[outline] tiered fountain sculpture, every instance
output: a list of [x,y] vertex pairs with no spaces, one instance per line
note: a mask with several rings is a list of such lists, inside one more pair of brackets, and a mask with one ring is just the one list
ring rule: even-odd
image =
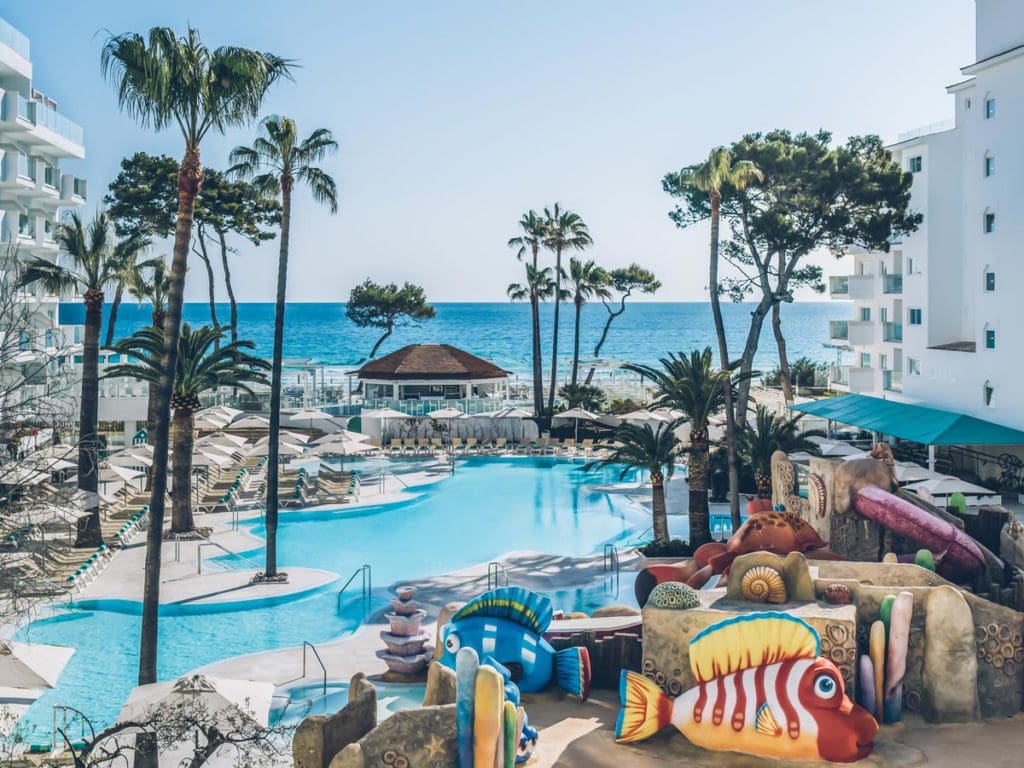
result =
[[420,624],[427,613],[413,597],[416,590],[413,586],[403,586],[396,590],[397,597],[392,599],[393,612],[386,614],[391,630],[379,633],[387,648],[377,651],[377,656],[385,662],[391,674],[405,677],[415,677],[421,674],[433,656],[433,648],[425,646],[430,638],[429,634],[421,631]]

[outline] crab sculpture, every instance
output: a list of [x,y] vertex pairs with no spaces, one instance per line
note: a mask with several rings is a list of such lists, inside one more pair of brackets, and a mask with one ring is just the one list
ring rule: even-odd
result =
[[715,575],[726,575],[733,560],[740,555],[760,551],[767,551],[784,557],[792,552],[813,553],[815,558],[826,559],[836,557],[830,553],[819,551],[828,545],[808,523],[796,514],[782,510],[768,510],[751,515],[726,542],[711,542],[696,548],[692,559],[672,564],[651,565],[639,572],[635,584],[635,592],[639,605],[643,606],[656,584],[669,581],[682,582],[695,589],[700,589]]

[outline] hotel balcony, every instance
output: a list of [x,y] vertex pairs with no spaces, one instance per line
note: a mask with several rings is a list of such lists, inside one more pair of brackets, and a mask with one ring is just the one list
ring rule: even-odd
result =
[[829,321],[829,338],[833,341],[840,341],[845,342],[849,340],[849,334],[848,321],[844,320]]
[[50,154],[81,159],[85,158],[84,133],[81,127],[61,114],[52,103],[44,100],[26,98],[22,93],[9,90],[4,93],[0,105],[0,132],[28,145],[43,148]]
[[876,323],[873,321],[847,321],[848,335],[847,339],[850,344],[854,346],[868,346],[874,344],[876,340]]
[[902,392],[902,372],[894,370],[883,370],[883,389],[896,392]]
[[832,298],[855,300],[873,299],[875,291],[874,286],[875,278],[871,275],[849,275],[847,276],[834,276],[829,278],[830,294]]
[[30,80],[32,75],[32,67],[30,61],[30,41],[26,36],[6,21],[0,17],[0,76],[12,76]]
[[883,276],[883,290],[885,294],[902,294],[903,286],[903,274],[888,274]]
[[900,322],[887,322],[883,324],[883,340],[887,342],[902,342],[903,338],[903,324]]
[[841,389],[847,389],[851,392],[871,392],[874,388],[874,368],[845,365],[843,366],[832,366],[830,370],[830,382],[832,386]]
[[60,197],[61,201],[71,205],[80,205],[84,204],[87,198],[87,181],[71,174],[64,174],[61,178],[61,182]]

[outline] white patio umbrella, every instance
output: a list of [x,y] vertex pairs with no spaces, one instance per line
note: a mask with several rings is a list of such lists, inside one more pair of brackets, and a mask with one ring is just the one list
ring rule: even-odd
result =
[[598,419],[597,415],[582,408],[577,407],[554,415],[554,418],[565,419],[572,419],[575,423],[574,439],[578,440],[578,427],[581,420],[593,421]]
[[49,474],[34,468],[21,465],[17,465],[0,471],[0,484],[7,485],[38,485],[50,480]]
[[29,689],[52,688],[56,686],[58,678],[76,649],[60,646],[4,641],[0,641],[0,688]]
[[390,419],[402,419],[419,418],[388,407],[380,409],[367,411],[362,412],[362,417],[367,417],[380,419],[382,423],[381,428],[381,434],[382,444],[385,435],[387,422]]
[[463,412],[453,407],[444,407],[430,412],[426,414],[428,418],[437,421],[442,421],[447,423],[449,435],[449,443],[451,440],[451,421],[464,417]]
[[[301,456],[306,454],[306,447],[286,442],[279,442],[279,455],[284,456]],[[269,442],[253,448],[249,455],[259,457],[269,455]]]
[[662,423],[666,423],[672,420],[665,412],[657,412],[646,409],[638,409],[616,417],[623,421],[636,421],[640,422],[653,421]]
[[365,442],[350,440],[335,440],[333,441],[326,441],[310,447],[308,451],[309,455],[318,456],[342,456],[359,454],[375,450],[375,446],[369,444]]
[[334,416],[321,410],[313,409],[304,409],[292,414],[287,415],[290,423],[305,421],[309,421],[309,429],[312,429],[312,422],[316,420],[332,420]]
[[342,428],[335,432],[328,433],[323,437],[318,440],[318,444],[323,444],[335,441],[344,441],[367,442],[372,438],[368,435]]
[[[306,444],[311,438],[307,435],[293,432],[286,430],[279,431],[279,439],[283,442],[289,442],[295,444]],[[256,441],[255,445],[260,446],[269,443],[270,438],[268,434]]]
[[201,451],[195,451],[192,457],[192,467],[214,466],[221,468],[232,464],[232,458],[227,455]]
[[864,452],[844,442],[815,436],[806,439],[817,444],[819,448],[821,456],[829,458],[837,458],[857,455],[859,458]]
[[953,476],[940,476],[907,485],[908,490],[917,490],[924,487],[934,496],[948,496],[954,493],[961,493],[967,496],[990,496],[995,494],[991,490],[960,479]]
[[200,410],[196,415],[209,414],[225,418],[229,421],[233,420],[243,413],[241,410],[222,405],[216,405]]
[[146,473],[124,466],[112,465],[100,466],[99,479],[100,483],[111,482],[122,482],[126,484],[142,478],[146,478]]
[[490,418],[506,418],[521,419],[533,417],[533,413],[517,407],[506,407],[489,414]]
[[255,414],[250,414],[233,421],[224,428],[227,430],[268,430],[270,424],[268,419],[262,416]]
[[935,472],[913,462],[907,461],[895,462],[895,471],[897,481],[902,484],[919,482],[942,477],[940,473]]
[[197,707],[211,714],[223,714],[223,722],[229,722],[240,713],[255,723],[264,727],[268,725],[274,687],[273,683],[212,677],[204,675],[192,675],[178,680],[139,686],[133,689],[118,716],[118,722],[145,722],[161,709]]
[[137,452],[131,449],[124,449],[108,456],[105,461],[111,466],[130,467],[147,467],[152,466],[153,462],[152,458],[144,452],[141,451]]

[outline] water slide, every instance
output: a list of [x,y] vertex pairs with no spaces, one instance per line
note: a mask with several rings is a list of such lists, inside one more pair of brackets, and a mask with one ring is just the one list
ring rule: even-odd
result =
[[951,579],[971,577],[985,567],[986,559],[980,547],[968,534],[951,523],[930,513],[926,510],[875,486],[869,486],[858,491],[853,500],[853,508],[855,512],[883,526],[898,535],[932,552],[941,563],[940,572]]

